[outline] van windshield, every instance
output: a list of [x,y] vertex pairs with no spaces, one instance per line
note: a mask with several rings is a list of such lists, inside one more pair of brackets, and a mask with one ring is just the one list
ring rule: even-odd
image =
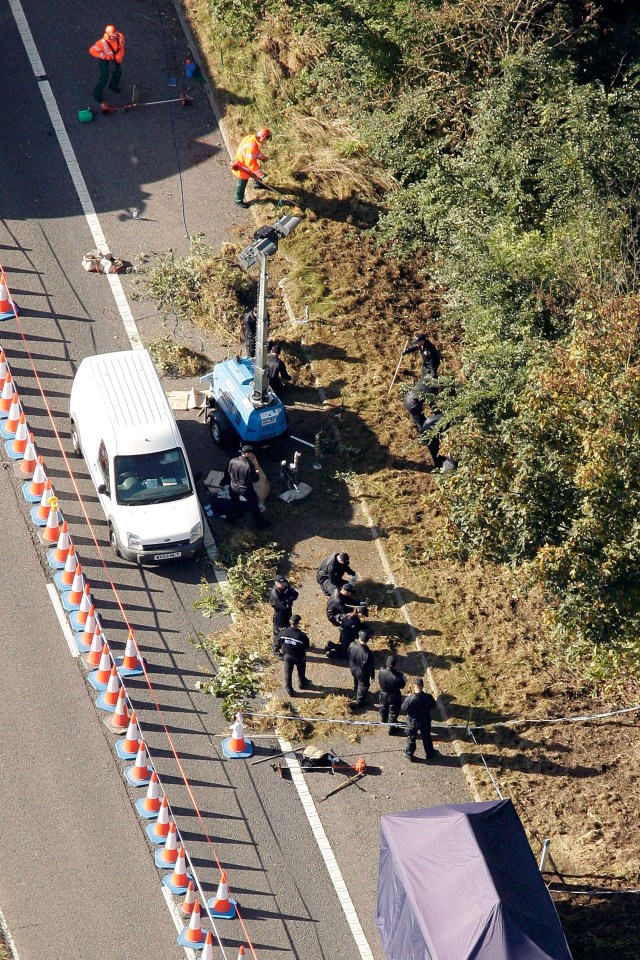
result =
[[117,456],[114,463],[116,494],[118,504],[135,505],[145,505],[181,499],[192,494],[192,488],[183,453],[179,447],[161,452],[137,455]]

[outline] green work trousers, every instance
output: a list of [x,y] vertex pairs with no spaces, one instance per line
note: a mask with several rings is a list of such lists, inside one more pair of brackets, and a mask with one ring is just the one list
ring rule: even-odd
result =
[[109,64],[113,62],[114,70],[109,86],[111,90],[118,92],[121,78],[121,64],[115,61],[103,60],[99,60],[99,80],[93,92],[93,96],[97,101],[101,101],[104,89],[109,79]]
[[245,201],[245,195],[247,187],[248,179],[237,178],[237,181],[235,195],[235,203],[239,204],[243,204]]

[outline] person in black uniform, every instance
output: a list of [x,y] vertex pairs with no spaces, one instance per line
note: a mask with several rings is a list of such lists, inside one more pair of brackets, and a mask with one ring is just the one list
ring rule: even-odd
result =
[[[381,722],[394,724],[398,720],[402,699],[401,691],[406,686],[406,676],[397,669],[397,658],[394,654],[387,658],[385,667],[378,671],[378,681],[380,690],[379,699],[379,714]],[[399,731],[397,727],[389,726],[388,731],[389,735],[394,735]]]
[[434,397],[437,391],[437,387],[433,383],[433,378],[427,377],[417,382],[412,389],[407,392],[404,397],[403,402],[404,407],[411,417],[419,433],[423,432],[425,423],[424,406],[427,400]]
[[277,645],[284,658],[284,684],[286,692],[290,697],[295,695],[292,685],[293,668],[296,667],[300,689],[304,691],[309,685],[306,676],[306,653],[310,646],[309,636],[300,629],[301,617],[294,614],[291,618],[291,625],[280,630],[277,639]]
[[288,582],[284,576],[280,575],[275,578],[275,584],[269,595],[269,601],[274,611],[273,618],[273,652],[279,654],[278,636],[281,629],[289,626],[292,614],[292,606],[300,594]]
[[368,608],[365,603],[360,603],[358,607],[348,612],[341,620],[339,631],[339,641],[337,644],[329,640],[325,647],[325,655],[329,658],[333,658],[348,659],[348,650],[351,643],[357,639],[360,630],[365,629],[367,624],[369,612]]
[[226,472],[229,478],[229,495],[231,503],[231,519],[235,520],[243,509],[240,498],[244,497],[247,508],[253,517],[256,525],[259,529],[267,525],[263,517],[258,498],[253,485],[259,480],[259,473],[252,447],[248,445],[242,445],[241,454],[230,461]]
[[285,363],[281,358],[281,347],[276,343],[270,343],[266,360],[267,364],[267,373],[269,385],[277,395],[278,388],[291,381],[291,377],[287,370]]
[[358,709],[365,709],[368,704],[368,695],[370,684],[375,675],[375,661],[373,653],[368,646],[369,635],[366,630],[361,630],[356,641],[352,642],[349,648],[349,664],[353,678],[356,701],[354,707]]
[[341,588],[335,588],[332,593],[327,603],[326,612],[327,618],[332,625],[338,628],[341,627],[343,618],[354,610],[356,606],[354,599],[354,589],[353,585],[349,583],[345,583]]
[[431,737],[431,712],[436,706],[436,700],[429,694],[425,694],[423,680],[417,677],[413,681],[413,692],[404,699],[400,710],[406,714],[406,739],[405,756],[413,762],[418,733],[420,734],[425,750],[426,759],[430,759],[440,755],[439,751],[434,749]]
[[243,325],[243,332],[247,356],[251,358],[255,357],[256,351],[257,322],[258,314],[258,309],[257,306],[244,314]]
[[355,578],[355,572],[349,565],[350,558],[347,552],[339,551],[324,559],[317,571],[316,580],[325,594],[330,597],[336,588],[339,589],[345,584],[345,575],[349,575]]
[[433,378],[437,377],[438,373],[438,369],[441,361],[441,357],[437,347],[433,344],[425,333],[420,333],[415,335],[410,345],[403,351],[402,356],[416,352],[420,352],[422,357],[422,378],[428,377]]

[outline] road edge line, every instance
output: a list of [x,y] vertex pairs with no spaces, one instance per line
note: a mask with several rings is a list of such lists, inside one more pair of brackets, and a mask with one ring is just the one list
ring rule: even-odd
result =
[[66,617],[59,597],[55,586],[48,582],[45,586],[66,642],[73,658],[79,658],[80,652]]
[[301,768],[291,744],[278,736],[278,742],[288,766],[301,803],[320,852],[362,960],[374,960],[373,953],[366,937],[345,881],[307,785]]

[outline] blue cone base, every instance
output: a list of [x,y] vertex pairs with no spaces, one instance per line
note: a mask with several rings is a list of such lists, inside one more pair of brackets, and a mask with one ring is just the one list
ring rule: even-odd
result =
[[76,602],[69,599],[70,595],[70,591],[61,595],[61,601],[64,608],[69,613],[73,611],[79,610],[80,606],[80,601]]
[[142,667],[134,668],[123,668],[122,665],[124,657],[118,657],[115,661],[119,674],[123,677],[128,677],[142,675],[143,671]]
[[139,780],[132,778],[132,772],[134,768],[133,764],[131,767],[130,767],[128,767],[123,771],[126,778],[130,785],[134,787],[141,787],[148,786],[151,779],[151,770],[147,767],[148,773],[147,779]]
[[105,691],[107,687],[107,682],[103,682],[97,679],[97,675],[98,671],[95,670],[88,674],[87,679],[88,681],[96,691]]
[[120,759],[127,761],[135,760],[137,754],[137,750],[132,753],[129,752],[124,749],[125,737],[116,741],[115,746],[116,751]]
[[76,644],[81,653],[87,653],[90,651],[91,645],[86,643],[83,639],[84,631],[75,633],[75,638]]
[[242,752],[236,752],[229,747],[232,738],[230,737],[223,740],[221,745],[224,756],[229,759],[238,758],[247,758],[253,755],[253,744],[249,739],[245,738],[246,750]]
[[[183,886],[175,886],[171,881],[171,876],[174,874],[168,874],[164,876],[162,881],[165,886],[175,895],[180,895],[186,893],[187,889],[187,885]],[[191,876],[187,874],[188,880],[194,880]]]
[[9,430],[7,427],[6,422],[2,422],[0,425],[0,434],[4,439],[8,441],[12,441],[15,436],[16,430]]
[[12,439],[7,439],[5,445],[5,449],[8,456],[13,460],[18,461],[24,459],[24,453],[22,452],[19,453],[11,449],[12,443]]
[[[154,860],[156,867],[160,870],[172,870],[174,865],[169,864],[161,859],[163,852],[164,851],[160,849],[155,852],[154,856]],[[173,874],[168,874],[167,876],[171,876]]]
[[0,320],[12,319],[18,316],[19,310],[18,305],[13,300],[13,307],[15,308],[9,311],[0,313]]
[[59,572],[54,575],[54,582],[56,586],[60,592],[68,592],[72,585],[62,582],[61,578],[64,571],[62,568]]
[[[35,506],[30,509],[30,514],[32,522],[38,527],[45,527],[47,523],[47,519],[43,519],[36,515],[39,508],[39,506]],[[32,501],[38,504],[40,503],[41,497],[39,497],[36,501]]]
[[69,618],[71,626],[74,631],[84,632],[85,625],[86,621],[82,624],[78,619],[78,615],[79,611],[74,611],[70,613]]
[[191,950],[199,951],[203,950],[206,938],[206,933],[203,933],[203,938],[201,942],[195,943],[185,938],[189,928],[186,925],[177,939],[177,944],[183,947],[193,949]]
[[[48,563],[50,568],[56,570],[63,570],[65,565],[65,561],[59,561],[55,559],[55,552],[56,548],[54,547],[47,551],[47,557]],[[77,625],[74,629],[78,629]]]
[[145,829],[150,842],[158,846],[164,846],[166,842],[166,837],[157,837],[153,832],[156,823],[150,823]]
[[32,481],[25,481],[22,485],[23,496],[26,502],[34,504],[39,504],[41,499],[41,495],[36,495],[29,493],[29,488]]
[[158,812],[149,811],[145,809],[143,805],[145,801],[146,797],[144,798],[140,798],[135,801],[135,805],[136,811],[140,817],[146,820],[153,820],[157,819]]
[[219,912],[213,908],[217,899],[214,897],[207,902],[207,906],[213,917],[217,919],[233,919],[236,915],[236,901],[230,897],[229,899],[231,906],[230,910],[225,912]]
[[111,705],[105,702],[104,698],[106,690],[98,697],[95,703],[96,707],[104,711],[111,713],[115,713],[116,705]]

